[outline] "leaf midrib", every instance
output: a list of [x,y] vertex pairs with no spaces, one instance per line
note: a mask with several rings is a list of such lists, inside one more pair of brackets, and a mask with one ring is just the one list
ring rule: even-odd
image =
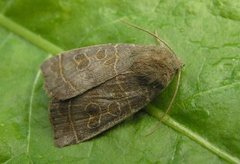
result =
[[[1,14],[0,15],[0,25],[1,25],[10,31],[22,37],[28,41],[32,44],[37,46],[42,49],[52,54],[56,54],[63,51],[61,48],[30,31]],[[172,118],[170,116],[166,115],[162,121],[165,124],[169,126],[175,130],[186,136],[215,154],[225,160],[232,163],[240,163],[240,159],[237,158],[228,153],[223,150],[219,149],[218,147],[213,144],[209,142],[198,134],[193,132],[189,129]],[[34,98],[34,94],[36,86],[39,80],[40,75],[40,71],[39,69],[34,79],[33,85],[32,87],[29,105],[28,135],[27,138],[27,147],[26,152],[29,156],[30,147],[31,131],[31,126],[32,106]],[[161,119],[163,114],[159,109],[152,105],[149,105],[147,109],[147,110],[150,114],[158,119]]]

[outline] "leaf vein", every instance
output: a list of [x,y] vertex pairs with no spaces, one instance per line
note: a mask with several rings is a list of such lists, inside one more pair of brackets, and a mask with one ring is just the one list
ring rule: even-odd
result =
[[189,99],[191,99],[198,96],[202,96],[202,95],[218,91],[226,89],[233,87],[234,87],[240,84],[240,81],[238,82],[233,83],[218,87],[205,90],[197,93],[188,98]]
[[[152,105],[148,105],[147,110],[150,114],[160,120],[164,123],[172,128],[177,131],[191,139],[195,142],[201,145],[215,154],[220,157],[232,163],[240,163],[240,159],[230,154],[219,148],[212,143],[208,141],[204,138],[195,132],[192,131],[186,127],[182,124],[179,123],[175,120],[161,111],[156,107]],[[165,115],[164,119],[162,119],[162,116]]]

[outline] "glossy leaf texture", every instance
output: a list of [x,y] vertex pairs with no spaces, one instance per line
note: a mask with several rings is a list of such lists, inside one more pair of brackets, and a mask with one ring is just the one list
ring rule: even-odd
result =
[[[182,0],[146,0],[136,1],[112,0],[90,1],[78,0],[74,1],[58,0],[53,1],[43,0],[0,0],[0,7],[0,92],[1,96],[0,107],[0,163],[153,163],[240,163],[240,51],[240,2],[236,0],[198,0],[194,1]],[[89,141],[80,144],[59,149],[54,146],[52,128],[49,121],[48,110],[48,98],[43,89],[43,80],[38,68],[45,59],[62,51],[85,46],[109,43],[157,44],[154,38],[143,32],[121,23],[122,19],[129,21],[151,31],[156,31],[161,38],[166,41],[184,63],[179,91],[170,113],[162,121],[161,126],[151,134],[147,135],[158,125],[162,114],[169,104],[175,88],[176,80],[153,102],[144,110],[99,136]]]

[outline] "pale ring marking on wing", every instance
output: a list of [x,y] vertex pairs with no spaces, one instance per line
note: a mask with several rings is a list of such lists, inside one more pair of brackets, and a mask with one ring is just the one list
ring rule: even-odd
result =
[[[107,57],[106,53],[106,49],[103,50],[101,47],[97,50],[95,58],[98,60],[102,60],[106,58]],[[99,54],[103,51],[104,51],[104,55],[102,57],[101,55],[103,54]]]
[[[76,70],[80,71],[84,71],[89,67],[91,62],[89,61],[91,61],[85,51],[84,53],[82,53],[74,55],[73,59],[77,66],[76,65]],[[84,59],[75,59],[80,56],[80,57],[84,57]],[[82,68],[79,68],[79,66],[82,66]],[[86,61],[83,61],[84,60]]]
[[115,103],[117,104],[117,110],[118,110],[120,114],[119,115],[120,115],[122,111],[121,110],[119,102],[113,101],[115,102],[110,103],[108,106],[107,110],[107,114],[109,114],[115,117],[119,116],[118,115],[113,113],[110,112],[110,106]]
[[102,113],[101,113],[101,109],[100,105],[99,105],[96,103],[90,102],[89,104],[85,106],[84,110],[86,111],[89,116],[87,127],[90,129],[94,128],[96,127],[89,125],[91,124],[91,120],[92,120],[97,117],[95,116],[93,116],[87,112],[88,110],[87,111],[88,106],[93,105],[95,105],[99,107],[98,110],[99,108],[99,112],[100,114],[97,116],[100,118],[97,118],[98,120],[98,125],[96,126],[99,126],[101,122]]

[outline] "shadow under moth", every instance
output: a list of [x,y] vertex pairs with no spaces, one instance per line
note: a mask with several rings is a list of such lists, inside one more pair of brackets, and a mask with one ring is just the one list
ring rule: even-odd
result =
[[52,57],[44,62],[41,67],[45,82],[45,87],[46,91],[51,98],[49,107],[50,113],[50,118],[54,131],[55,144],[59,147],[75,144],[88,140],[119,123],[140,110],[145,106],[163,89],[169,84],[175,74],[178,72],[182,65],[171,49],[165,44],[160,44],[159,46],[149,45],[121,44],[105,44],[86,47],[72,50],[61,53],[57,56]]

